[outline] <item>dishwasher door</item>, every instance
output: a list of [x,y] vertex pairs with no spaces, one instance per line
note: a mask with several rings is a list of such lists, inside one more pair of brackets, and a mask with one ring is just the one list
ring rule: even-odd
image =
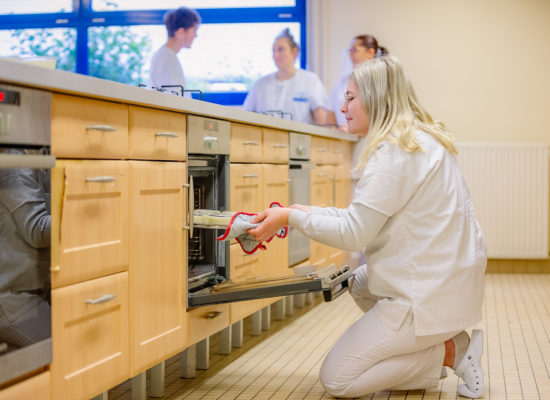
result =
[[[289,205],[295,204],[310,205],[310,172],[316,165],[306,161],[290,161],[289,166]],[[310,239],[301,232],[294,229],[290,229],[288,237],[289,245],[289,265],[290,267],[310,258]]]

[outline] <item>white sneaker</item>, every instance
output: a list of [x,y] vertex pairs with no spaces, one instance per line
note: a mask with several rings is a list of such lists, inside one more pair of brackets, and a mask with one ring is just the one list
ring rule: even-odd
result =
[[481,356],[483,352],[483,334],[482,330],[473,330],[467,352],[455,370],[455,374],[464,380],[464,384],[458,384],[458,392],[461,396],[473,398],[478,398],[482,395],[483,387],[483,371],[481,367]]

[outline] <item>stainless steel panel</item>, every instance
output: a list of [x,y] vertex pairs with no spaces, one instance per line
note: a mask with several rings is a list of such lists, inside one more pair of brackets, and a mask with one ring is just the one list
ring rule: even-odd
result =
[[311,155],[311,136],[306,134],[302,134],[293,132],[290,132],[289,139],[289,155],[290,159],[303,160],[309,160]]
[[187,146],[189,154],[213,154],[230,155],[230,122],[226,121],[196,116],[192,115],[187,115]]
[[0,84],[0,128],[0,144],[34,145],[47,146],[51,144],[51,95],[49,92],[10,85]]
[[[313,164],[306,162],[298,162],[294,161],[290,163],[289,176],[290,183],[289,186],[289,204],[295,204],[310,205],[310,171]],[[289,265],[291,266],[310,258],[310,239],[301,232],[295,229],[291,229],[288,236],[289,244]]]

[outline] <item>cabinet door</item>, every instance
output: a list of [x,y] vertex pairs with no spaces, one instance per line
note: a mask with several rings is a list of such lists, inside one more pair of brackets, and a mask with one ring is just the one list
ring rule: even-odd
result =
[[311,141],[311,162],[317,164],[327,164],[329,161],[329,139],[324,138],[316,136],[312,136]]
[[80,161],[58,160],[52,172],[52,287],[54,288],[99,277],[128,269],[128,161],[100,161],[88,160]]
[[[263,180],[262,189],[263,199],[262,203],[266,209],[274,201],[278,202],[284,206],[289,206],[288,202],[289,194],[288,190],[289,184],[288,180],[289,176],[289,172],[288,165],[280,165],[262,164],[262,170]],[[288,263],[289,264],[288,254],[289,248],[289,237],[282,239],[276,237],[266,244],[268,250],[261,252],[261,268],[266,276],[283,275],[289,273]]]
[[186,183],[186,165],[182,163],[171,163],[136,161],[130,161],[130,302],[131,350],[131,373],[135,375],[182,350],[186,344],[185,314],[187,293],[186,276],[186,244],[183,226],[185,221],[186,209],[184,184]]
[[57,157],[74,158],[89,158],[124,159],[128,158],[128,106],[117,103],[59,94],[53,94],[52,99],[52,154]]
[[231,126],[231,135],[230,156],[231,162],[248,162],[252,163],[257,162],[261,162],[262,158],[262,128],[257,126],[232,123]]
[[128,117],[129,129],[129,158],[134,159],[157,160],[178,160],[183,161],[186,157],[186,116],[180,113],[159,110],[134,106],[129,106],[129,113]]
[[128,273],[124,272],[93,280],[52,290],[52,325],[53,359],[51,370],[52,398],[73,400],[90,398],[122,382],[130,377],[129,368],[128,317]]
[[289,136],[288,132],[267,128],[262,128],[263,134],[263,162],[270,163],[287,164],[289,159]]
[[262,203],[261,189],[262,181],[262,169],[260,164],[237,164],[231,163],[230,168],[230,210],[234,211],[255,212],[259,212],[266,208]]
[[334,206],[333,180],[334,167],[330,166],[319,166],[311,170],[310,181],[310,187],[311,205],[322,207]]
[[0,390],[0,400],[33,400],[37,399],[37,394],[40,393],[40,400],[50,400],[50,372],[47,371],[12,385]]

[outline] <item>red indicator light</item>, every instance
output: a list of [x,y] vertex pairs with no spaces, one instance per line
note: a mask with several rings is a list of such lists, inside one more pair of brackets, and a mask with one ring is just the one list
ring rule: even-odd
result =
[[209,123],[209,129],[213,129],[213,124],[211,123]]
[[4,92],[0,92],[0,102],[4,102],[5,96],[4,97]]

